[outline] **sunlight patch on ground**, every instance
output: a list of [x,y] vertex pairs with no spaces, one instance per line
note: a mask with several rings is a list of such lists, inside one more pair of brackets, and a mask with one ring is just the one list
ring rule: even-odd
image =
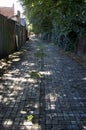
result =
[[30,83],[35,83],[33,84],[37,83],[37,80],[32,78],[29,78],[28,81]]
[[[14,74],[18,73],[18,75],[20,70],[18,69],[14,69],[16,70],[12,70],[8,73],[13,74]],[[6,75],[6,74],[5,73],[5,75]]]
[[50,110],[55,110],[56,105],[55,104],[51,104],[50,108],[52,109]]
[[39,108],[39,103],[36,103],[34,106],[34,108]]
[[41,130],[42,129],[40,125],[37,123],[35,124],[31,121],[24,121],[23,125],[25,126],[27,130],[39,130],[37,129]]
[[[8,79],[6,80],[11,80],[17,83],[19,82],[23,82],[21,83],[25,82],[36,83],[38,81],[36,79],[30,78],[27,79],[22,77],[18,78],[10,77],[9,76],[4,78],[6,79],[4,80]],[[5,76],[9,75],[7,74],[5,74]]]
[[21,110],[20,113],[22,114],[26,114],[28,112]]
[[86,80],[86,77],[85,77],[81,80]]
[[22,54],[23,52],[24,51],[20,51],[16,52],[12,55],[10,55],[11,57]]
[[83,126],[83,130],[86,130],[86,126]]
[[3,101],[3,103],[6,103],[8,100],[8,98],[4,98]]
[[30,121],[24,121],[23,125],[27,126],[25,127],[28,128],[32,128],[30,127],[34,124]]
[[5,77],[5,79],[14,80],[12,81],[21,82],[26,82],[28,80],[22,77],[18,78],[9,77]]
[[19,61],[20,61],[20,58],[17,58],[12,60],[12,61],[16,61],[14,62]]
[[4,74],[4,76],[12,77],[11,76],[13,75],[9,73],[8,74]]
[[[56,102],[60,96],[60,95],[54,92],[51,92],[53,93],[49,93],[48,96],[47,94],[45,98],[47,103],[46,102],[46,106],[47,110],[51,109],[49,110],[55,110],[56,108]],[[50,102],[50,103],[49,104],[49,102]]]
[[13,121],[9,119],[6,119],[3,123],[4,128],[5,127],[8,127],[12,125],[13,123]]
[[3,97],[1,95],[0,98],[0,102],[1,102]]
[[0,60],[0,69],[1,69],[8,64],[4,62],[2,62]]
[[56,101],[59,96],[60,98],[60,95],[56,93],[51,93],[47,95],[46,96],[46,100],[49,99],[51,101]]
[[39,73],[43,75],[48,75],[48,76],[52,74],[52,72],[50,71],[40,71]]
[[23,63],[22,61],[22,65],[29,66],[34,66],[36,64],[34,63],[29,63],[28,61],[24,61]]
[[36,64],[32,63],[27,64],[30,66],[34,66]]
[[56,101],[58,99],[56,98],[60,96],[56,94],[58,93],[53,93],[55,94],[52,93],[48,96],[50,97],[50,101]]

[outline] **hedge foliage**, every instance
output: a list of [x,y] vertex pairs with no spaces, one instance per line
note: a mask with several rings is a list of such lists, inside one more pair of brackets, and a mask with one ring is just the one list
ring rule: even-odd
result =
[[79,38],[86,37],[86,0],[48,0],[20,0],[23,5],[25,9],[25,14],[26,14],[29,21],[33,26],[33,31],[37,34],[41,34],[42,39],[46,40],[50,40],[54,42],[59,45],[59,46],[64,48],[65,50],[69,50],[74,51],[76,46],[77,41]]

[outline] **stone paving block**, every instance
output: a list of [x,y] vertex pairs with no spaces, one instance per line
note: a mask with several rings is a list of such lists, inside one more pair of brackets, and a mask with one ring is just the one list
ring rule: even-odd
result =
[[[17,58],[18,57],[22,60],[18,61],[15,61],[7,70],[0,79],[0,112],[1,110],[0,117],[0,130],[55,130],[85,130],[86,128],[86,92],[85,94],[86,86],[86,79],[85,81],[86,73],[86,69],[82,68],[80,65],[70,58],[61,52],[57,46],[51,46],[50,44],[44,43],[43,42],[36,39],[35,39],[31,41],[33,43],[30,45],[27,44],[21,51],[12,55],[11,57],[14,57],[11,61]],[[41,58],[34,55],[37,51],[39,44],[43,45],[42,51],[47,54],[46,55],[46,56]],[[43,73],[43,78],[34,77],[34,78],[30,77],[30,73],[32,72],[35,71]],[[27,117],[30,115],[34,115],[33,120],[32,118],[29,125],[28,122]],[[9,128],[6,127],[9,126]],[[23,53],[21,54],[18,53]]]
[[49,125],[44,126],[46,127],[46,130],[52,130],[52,128],[51,124]]

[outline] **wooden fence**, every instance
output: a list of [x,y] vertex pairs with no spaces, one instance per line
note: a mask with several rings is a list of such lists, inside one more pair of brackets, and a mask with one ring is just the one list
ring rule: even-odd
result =
[[8,19],[2,15],[0,13],[0,59],[6,57],[10,54],[14,52],[15,52],[15,51],[20,49],[22,45],[24,45],[26,41],[26,28],[14,21],[10,19]]

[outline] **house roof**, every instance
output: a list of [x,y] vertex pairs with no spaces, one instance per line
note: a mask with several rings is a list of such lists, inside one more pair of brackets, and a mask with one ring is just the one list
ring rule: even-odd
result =
[[4,15],[5,16],[10,17],[14,15],[14,5],[11,7],[0,7],[0,14]]

